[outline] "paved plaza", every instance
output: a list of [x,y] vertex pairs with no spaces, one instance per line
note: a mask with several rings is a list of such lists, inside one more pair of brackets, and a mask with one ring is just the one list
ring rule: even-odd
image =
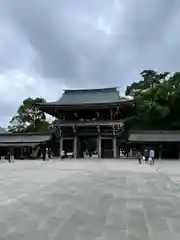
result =
[[96,160],[91,161],[75,160],[63,161],[53,160],[45,163],[38,161],[17,161],[14,163],[4,163],[0,165],[0,239],[7,240],[60,240],[130,240],[180,240],[180,162],[176,161],[171,162],[167,161],[158,162],[154,167],[145,164],[139,165],[137,161],[129,160],[106,160],[102,161]]

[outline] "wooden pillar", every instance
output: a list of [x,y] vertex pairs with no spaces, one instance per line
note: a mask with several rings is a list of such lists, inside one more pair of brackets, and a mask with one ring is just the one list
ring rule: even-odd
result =
[[113,136],[113,158],[117,158],[117,141],[116,136]]
[[60,142],[59,155],[61,159],[61,154],[63,150],[63,136],[61,131],[60,134]]
[[161,160],[162,155],[161,150],[159,150],[159,154],[158,159]]
[[73,150],[74,158],[77,158],[77,137],[75,134],[73,144]]
[[20,147],[20,158],[24,157],[23,156],[23,151],[24,153],[23,148],[24,147]]
[[101,148],[101,144],[102,138],[101,140],[101,135],[99,135],[98,138],[98,158],[101,158],[102,157]]
[[161,160],[162,158],[162,146],[159,147],[158,159]]

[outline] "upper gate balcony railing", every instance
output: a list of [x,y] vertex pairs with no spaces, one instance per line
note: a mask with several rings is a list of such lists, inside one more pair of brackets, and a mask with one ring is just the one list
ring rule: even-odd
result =
[[122,128],[123,124],[123,120],[99,120],[99,121],[95,119],[82,119],[78,121],[72,121],[56,120],[54,124],[56,126],[63,127],[67,127],[80,126],[78,127],[85,126],[114,126],[114,125],[120,128]]

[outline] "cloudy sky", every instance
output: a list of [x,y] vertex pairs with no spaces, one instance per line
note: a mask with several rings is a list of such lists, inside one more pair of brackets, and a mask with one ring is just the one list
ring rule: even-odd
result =
[[19,105],[23,99],[29,96],[41,96],[49,100],[56,100],[60,95],[63,88],[74,88],[121,86],[122,92],[126,85],[138,79],[140,71],[152,68],[161,71],[178,71],[180,65],[179,61],[180,51],[180,0],[174,0],[57,0],[0,0],[0,126],[7,126],[8,122],[15,113]]

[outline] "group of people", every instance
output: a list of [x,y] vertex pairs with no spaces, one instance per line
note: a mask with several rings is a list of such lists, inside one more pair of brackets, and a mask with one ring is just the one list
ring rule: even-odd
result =
[[155,160],[155,153],[154,149],[144,149],[143,154],[141,154],[140,150],[137,154],[137,156],[139,164],[143,163],[142,162],[143,159],[145,163],[147,163],[154,164]]

